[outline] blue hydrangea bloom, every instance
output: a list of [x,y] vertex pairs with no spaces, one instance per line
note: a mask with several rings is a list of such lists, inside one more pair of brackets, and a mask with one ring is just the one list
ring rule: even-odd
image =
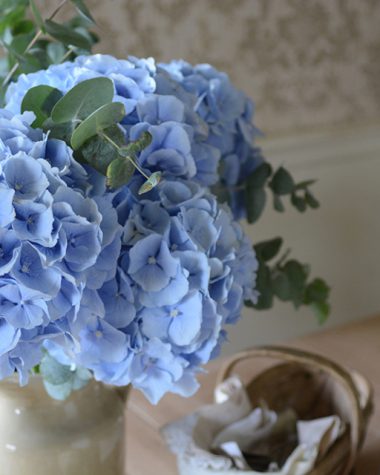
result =
[[[32,129],[29,124],[34,120],[34,115],[26,114],[19,116],[0,109],[0,193],[2,200],[0,216],[0,300],[2,343],[0,350],[0,377],[5,377],[17,369],[21,382],[26,382],[29,370],[40,361],[43,343],[49,339],[64,341],[64,331],[78,314],[83,293],[90,275],[99,289],[107,279],[115,277],[117,260],[121,244],[121,230],[116,212],[110,213],[93,199],[85,196],[90,184],[86,171],[72,158],[72,152],[64,142],[47,138],[41,131]],[[99,271],[97,267],[99,257],[114,239],[119,241],[110,263]],[[100,209],[108,216],[103,219]]]
[[[207,65],[193,67],[182,61],[156,66],[153,60],[136,59],[118,60],[110,56],[94,55],[50,67],[45,71],[20,76],[8,89],[6,110],[0,111],[0,307],[0,332],[3,336],[0,347],[0,377],[6,377],[16,370],[24,384],[31,368],[40,361],[44,347],[63,364],[76,364],[89,369],[97,380],[116,385],[133,384],[155,404],[168,390],[187,397],[196,390],[200,366],[215,356],[226,337],[226,326],[239,320],[244,299],[256,300],[255,285],[257,262],[251,244],[234,217],[244,215],[242,197],[237,191],[239,184],[262,160],[259,150],[254,147],[253,106],[245,96],[234,88],[226,75]],[[122,123],[127,140],[134,140],[147,130],[152,134],[152,143],[138,155],[139,164],[148,172],[163,171],[163,181],[147,195],[138,196],[143,177],[136,174],[128,185],[114,192],[105,189],[105,179],[88,167],[81,167],[66,144],[29,127],[34,118],[30,113],[19,114],[23,96],[33,86],[47,84],[66,92],[79,82],[97,76],[108,76],[115,84],[115,100],[125,103],[127,114]],[[229,190],[232,208],[219,204],[209,188],[218,182]]]
[[226,189],[230,205],[235,218],[239,219],[245,216],[244,195],[239,186],[246,178],[263,160],[260,149],[253,144],[259,131],[253,126],[254,106],[251,100],[233,86],[228,76],[207,64],[193,66],[183,60],[156,65],[152,59],[145,60],[131,57],[127,60],[119,60],[107,55],[80,56],[73,62],[50,66],[47,70],[20,76],[16,83],[10,85],[6,94],[7,103],[6,108],[19,114],[22,100],[25,94],[31,87],[42,84],[53,86],[64,92],[83,80],[99,76],[106,76],[115,83],[115,100],[125,103],[127,115],[122,122],[128,139],[133,140],[139,137],[142,131],[148,130],[153,136],[152,144],[140,154],[139,160],[142,167],[151,172],[159,170],[166,176],[174,176],[194,180],[205,186],[219,185]]

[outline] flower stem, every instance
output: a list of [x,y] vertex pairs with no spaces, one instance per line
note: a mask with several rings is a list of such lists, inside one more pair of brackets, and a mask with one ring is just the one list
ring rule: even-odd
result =
[[[2,83],[2,87],[4,87],[8,84],[12,77],[18,69],[21,63],[17,62],[16,62],[9,72],[5,78]],[[27,54],[30,50],[36,43],[39,39],[43,33],[42,29],[39,29],[35,35],[26,48],[23,54]],[[67,2],[69,0],[61,0],[60,4],[59,4],[48,18],[50,20],[52,20],[59,12],[62,8]]]

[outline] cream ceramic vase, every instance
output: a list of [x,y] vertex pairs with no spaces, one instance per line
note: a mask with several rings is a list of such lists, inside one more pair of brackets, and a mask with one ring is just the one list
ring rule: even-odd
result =
[[93,381],[81,390],[74,392],[65,402],[56,401],[49,397],[45,391],[40,377],[31,377],[28,387],[20,388],[16,379],[11,378],[0,383],[0,475],[124,475],[125,461],[125,416],[124,418],[126,393]]

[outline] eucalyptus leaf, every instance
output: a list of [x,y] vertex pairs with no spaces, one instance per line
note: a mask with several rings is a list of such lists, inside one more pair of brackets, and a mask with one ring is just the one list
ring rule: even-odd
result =
[[91,114],[102,106],[112,102],[114,95],[114,87],[113,83],[110,79],[103,77],[98,77],[81,82],[68,91],[56,105],[52,112],[52,118],[54,122],[61,123],[78,120],[84,120]]
[[55,42],[50,42],[52,43],[48,43],[46,47],[46,51],[50,61],[50,63],[55,64],[59,64],[62,60],[66,53],[66,49],[63,44]]
[[[82,156],[91,166],[104,175],[107,175],[107,169],[110,163],[120,157],[118,151],[108,140],[101,136],[95,136],[86,142],[80,150]],[[103,134],[110,138],[115,144],[119,146],[125,142],[124,134],[116,124],[104,130]]]
[[273,206],[276,211],[281,213],[285,211],[285,208],[283,203],[279,195],[273,194]]
[[259,296],[258,300],[256,304],[254,304],[254,308],[259,309],[267,309],[273,307],[273,294],[271,280],[271,272],[269,267],[264,263],[260,263],[257,275],[256,287],[259,292]]
[[307,207],[306,202],[304,198],[299,196],[295,193],[292,193],[291,198],[291,202],[294,207],[300,212],[304,212],[305,211]]
[[258,220],[262,213],[264,209],[266,201],[266,194],[264,189],[251,187],[247,186],[245,192],[245,199],[247,215],[247,220],[249,223],[253,223]]
[[272,167],[266,161],[259,166],[249,175],[247,179],[247,183],[249,187],[258,188],[263,188],[267,180],[270,176],[272,172]]
[[55,39],[61,42],[65,45],[77,46],[86,50],[91,50],[91,44],[88,39],[73,29],[65,25],[57,23],[51,20],[46,20],[44,24],[45,29],[48,34]]
[[61,401],[66,400],[70,395],[73,389],[72,386],[72,381],[70,380],[64,383],[60,384],[52,384],[45,380],[43,380],[45,389],[51,398]]
[[29,0],[32,13],[35,19],[37,25],[39,29],[41,29],[45,34],[45,29],[44,22],[41,15],[39,10],[34,0]]
[[133,158],[139,153],[147,147],[149,146],[152,140],[152,135],[148,132],[143,132],[139,138],[135,141],[131,142],[127,145],[121,147],[120,150],[120,154],[123,156],[132,156]]
[[120,157],[110,163],[107,169],[107,174],[106,172],[107,180],[107,186],[113,189],[117,188],[128,183],[132,177],[135,171],[135,168],[131,161],[124,157]]
[[279,272],[273,279],[272,284],[274,293],[279,299],[283,301],[287,301],[291,299],[292,297],[292,289],[291,284],[285,272]]
[[71,145],[74,150],[78,149],[89,139],[105,129],[120,122],[125,117],[125,108],[122,103],[112,102],[102,106],[85,119],[74,131],[71,138]]
[[329,286],[320,278],[316,278],[307,286],[304,299],[305,303],[318,302],[323,302],[327,300],[329,296],[330,290]]
[[326,321],[329,315],[330,311],[330,305],[326,302],[314,302],[310,305],[319,323],[322,324]]
[[83,0],[70,0],[74,5],[82,16],[86,18],[85,19],[94,23],[95,23],[95,21],[86,5],[85,4]]
[[296,190],[307,189],[307,188],[315,183],[316,183],[317,180],[313,179],[309,179],[311,180],[306,180],[298,183],[295,185],[294,190]]
[[271,189],[278,195],[284,195],[289,194],[293,191],[295,184],[293,179],[289,172],[283,167],[280,167],[274,174],[270,184]]
[[283,243],[283,239],[281,237],[277,237],[266,241],[260,242],[254,246],[254,250],[259,258],[265,261],[268,261],[275,257],[278,254]]
[[309,205],[312,209],[316,209],[319,208],[320,205],[318,201],[311,192],[307,190],[305,193],[305,200],[308,206]]
[[36,120],[32,123],[32,127],[40,128],[49,116],[54,106],[62,96],[62,93],[57,89],[53,87],[45,85],[39,85],[28,90],[23,99],[21,106],[21,112],[30,111],[34,112],[36,116]]
[[40,364],[40,372],[44,380],[49,383],[53,385],[58,385],[63,384],[71,380],[72,376],[72,372],[69,366],[63,365],[61,364],[47,353],[43,357]]
[[162,174],[161,172],[155,172],[150,175],[150,176],[144,183],[140,188],[138,192],[139,195],[144,194],[150,191],[159,184],[161,180]]
[[60,124],[56,124],[52,122],[50,118],[49,118],[43,123],[42,127],[45,131],[49,131],[49,138],[52,138],[62,140],[69,145],[74,128],[73,124],[72,122],[68,122]]

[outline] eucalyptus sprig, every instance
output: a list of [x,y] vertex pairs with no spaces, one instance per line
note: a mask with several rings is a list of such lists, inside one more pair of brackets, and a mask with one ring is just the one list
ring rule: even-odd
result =
[[282,238],[278,237],[273,239],[256,244],[254,247],[259,264],[257,279],[257,289],[260,293],[257,304],[246,303],[258,309],[268,309],[272,307],[275,298],[285,302],[291,302],[297,310],[300,306],[309,306],[315,314],[319,322],[322,323],[326,320],[329,314],[330,308],[328,301],[330,290],[325,281],[319,278],[309,279],[310,270],[308,265],[302,264],[293,258],[289,258],[290,251],[288,250],[274,262],[273,261],[279,254],[283,244]]
[[265,207],[267,200],[267,189],[271,192],[273,199],[273,205],[275,210],[279,212],[285,212],[285,207],[282,199],[287,196],[290,197],[290,203],[300,212],[304,212],[308,208],[315,209],[319,207],[319,203],[311,192],[309,187],[315,183],[315,179],[296,183],[288,170],[281,166],[275,171],[269,163],[264,162],[251,173],[247,178],[244,184],[245,196],[245,201],[247,213],[247,219],[249,223],[254,223],[259,219]]
[[46,85],[42,85],[31,88],[24,97],[21,108],[22,112],[31,111],[35,113],[36,118],[32,126],[48,131],[50,137],[63,140],[72,147],[76,159],[86,162],[107,177],[107,184],[110,188],[115,189],[129,182],[137,169],[146,179],[138,193],[144,193],[149,191],[158,184],[161,178],[161,172],[156,172],[149,175],[138,164],[137,155],[151,143],[151,135],[145,131],[138,140],[126,143],[124,134],[117,124],[126,116],[124,104],[117,102],[113,102],[114,94],[114,85],[110,79],[103,77],[97,77],[82,82],[70,89],[65,95],[57,89]]
[[[94,25],[94,21],[83,0],[61,0],[45,20],[38,9],[34,0],[0,0],[0,44],[7,56],[1,59],[0,65],[1,97],[3,97],[8,83],[22,73],[28,73],[42,69],[46,69],[49,65],[59,63],[67,59],[74,59],[77,55],[90,53],[93,45],[98,41],[98,37],[91,29]],[[70,3],[78,14],[69,20],[61,24],[54,22],[55,17]]]

